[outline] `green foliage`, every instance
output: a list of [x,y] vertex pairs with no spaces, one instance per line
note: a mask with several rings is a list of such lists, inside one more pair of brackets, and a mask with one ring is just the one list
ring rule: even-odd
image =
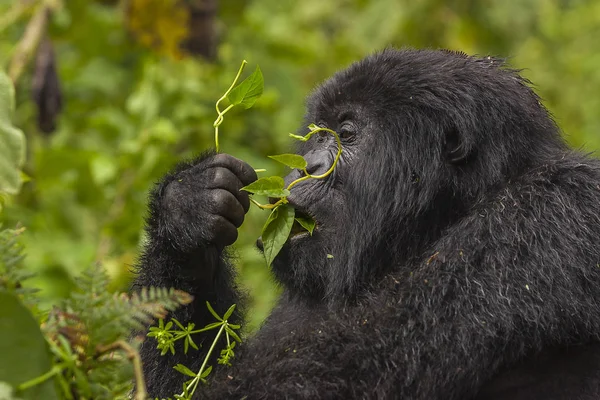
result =
[[[219,152],[219,127],[223,121],[225,114],[237,105],[241,105],[245,109],[251,108],[254,104],[261,96],[264,90],[264,80],[260,69],[258,65],[253,73],[236,86],[236,84],[244,69],[247,61],[243,60],[238,72],[230,86],[224,94],[216,102],[215,107],[218,115],[213,124],[215,131],[215,148]],[[224,99],[228,99],[230,103],[222,112],[220,109],[220,104]]]
[[[51,370],[51,360],[47,344],[38,324],[29,311],[19,300],[15,294],[0,290],[0,330],[2,334],[0,342],[0,353],[2,357],[0,364],[0,382],[6,382],[16,389],[22,383],[42,375]],[[38,385],[19,390],[19,396],[24,399],[37,399],[42,398],[50,400],[58,398],[52,381],[46,381]]]
[[136,399],[145,397],[145,392],[140,359],[136,349],[137,343],[130,344],[126,341],[132,330],[142,331],[155,318],[164,318],[167,312],[191,301],[191,297],[185,293],[177,290],[149,288],[132,295],[120,294],[113,294],[108,291],[109,277],[102,268],[95,266],[87,269],[75,282],[75,289],[68,298],[52,310],[44,324],[44,333],[50,345],[54,360],[53,374],[61,389],[61,396],[67,399],[73,398],[73,393],[78,393],[86,398],[103,399],[112,399],[126,396],[131,389],[132,378],[135,374],[137,390]]
[[295,168],[303,170],[307,167],[307,163],[305,159],[301,156],[296,154],[280,154],[282,155],[267,156],[270,158],[291,168]]
[[262,177],[250,184],[241,189],[257,195],[261,195],[278,198],[282,197],[286,197],[290,194],[289,190],[285,189],[284,179],[279,176]]
[[22,262],[24,258],[22,246],[18,241],[18,237],[25,229],[12,230],[8,229],[0,229],[0,291],[4,291],[18,295],[20,299],[25,301],[28,305],[33,305],[35,289],[24,286],[24,282],[34,275],[22,266]]
[[186,400],[191,400],[199,383],[207,383],[207,378],[212,371],[212,367],[208,363],[216,346],[223,334],[225,334],[227,344],[225,348],[220,351],[220,356],[217,360],[218,364],[230,366],[231,360],[234,356],[234,350],[236,342],[242,342],[235,330],[240,330],[240,325],[232,324],[228,322],[236,307],[235,304],[229,307],[222,317],[213,309],[209,302],[205,302],[209,311],[217,321],[209,324],[201,329],[194,330],[194,324],[189,322],[186,328],[177,319],[172,319],[166,324],[160,318],[158,326],[151,327],[147,336],[156,339],[157,343],[157,349],[161,351],[161,355],[165,355],[168,351],[175,355],[175,350],[174,343],[179,340],[184,339],[184,351],[187,355],[190,346],[198,351],[197,345],[193,341],[191,335],[212,330],[218,330],[198,372],[194,372],[182,364],[177,364],[173,368],[184,375],[193,378],[184,382],[182,393],[173,395],[175,399]]
[[271,212],[263,228],[262,237],[265,258],[268,266],[270,265],[287,240],[290,234],[294,220],[295,209],[287,205],[280,205]]
[[246,109],[251,108],[258,99],[262,96],[264,89],[264,81],[262,73],[258,65],[257,64],[255,71],[243,81],[232,89],[227,96],[227,98],[232,106],[239,105]]
[[20,169],[24,162],[25,158],[25,138],[21,130],[12,125],[11,119],[14,108],[14,89],[8,76],[0,69],[0,193],[16,194],[19,190],[22,183],[22,179]]
[[312,235],[313,232],[316,225],[316,223],[313,218],[300,217],[296,217],[295,220],[297,222],[306,230]]

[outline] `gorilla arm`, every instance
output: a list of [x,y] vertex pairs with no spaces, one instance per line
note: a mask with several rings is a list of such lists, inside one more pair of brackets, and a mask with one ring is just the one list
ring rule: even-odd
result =
[[[248,195],[239,189],[256,179],[256,174],[248,164],[225,154],[206,153],[192,162],[180,164],[173,172],[164,177],[152,192],[149,206],[150,212],[147,223],[147,239],[137,270],[138,274],[132,289],[138,289],[145,286],[170,287],[186,291],[194,296],[193,303],[169,315],[185,324],[192,321],[198,329],[214,321],[205,304],[208,300],[214,309],[222,315],[233,303],[237,304],[236,312],[230,319],[232,323],[238,323],[241,318],[242,299],[233,282],[234,272],[224,251],[225,246],[232,244],[237,238],[236,228],[240,226],[249,207]],[[173,366],[181,362],[193,370],[198,371],[215,333],[210,331],[194,337],[197,344],[205,343],[192,357],[185,357],[182,346],[176,349],[176,354],[161,356],[153,340],[144,341],[141,351],[149,393],[155,396],[170,396],[181,391],[182,375],[173,370]]]

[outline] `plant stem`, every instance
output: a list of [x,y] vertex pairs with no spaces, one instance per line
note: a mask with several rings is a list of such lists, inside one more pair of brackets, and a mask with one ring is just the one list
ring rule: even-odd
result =
[[44,374],[23,383],[17,386],[16,389],[19,392],[23,391],[31,387],[39,385],[61,372],[65,366],[61,364],[57,364],[49,371]]
[[[191,397],[195,391],[200,381],[200,377],[202,374],[219,339],[227,324],[227,321],[223,321],[223,323],[220,328],[215,337],[199,371],[194,379],[190,383],[187,387],[187,390],[190,396]],[[184,392],[179,395],[184,396],[185,392]]]
[[274,209],[283,204],[287,203],[287,200],[284,198],[279,199],[276,203],[272,204],[261,204],[255,200],[251,198],[250,197],[250,201],[251,201],[257,206],[262,209],[270,209],[270,210]]
[[96,348],[96,355],[99,356],[108,352],[120,349],[124,351],[128,359],[132,362],[134,371],[136,392],[134,399],[137,400],[147,400],[147,393],[140,354],[137,350],[123,340],[120,340],[105,346],[99,344]]
[[42,38],[46,31],[51,12],[49,4],[41,3],[33,16],[28,23],[24,33],[16,48],[14,55],[11,60],[8,70],[8,74],[15,86],[25,68],[33,56]]
[[219,108],[220,102],[224,100],[232,90],[239,79],[248,61],[243,60],[241,65],[232,83],[225,93],[217,101],[215,105],[216,110],[218,115],[213,125],[215,129],[215,143],[216,151],[219,152],[218,129],[219,125],[222,123],[224,114],[235,106],[231,103],[226,109],[221,112]]

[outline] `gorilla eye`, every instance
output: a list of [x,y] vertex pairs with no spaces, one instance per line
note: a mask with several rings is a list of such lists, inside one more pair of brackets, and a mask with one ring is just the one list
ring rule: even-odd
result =
[[349,121],[345,121],[347,122],[342,123],[337,132],[340,138],[348,140],[353,139],[356,133],[356,128],[355,124]]

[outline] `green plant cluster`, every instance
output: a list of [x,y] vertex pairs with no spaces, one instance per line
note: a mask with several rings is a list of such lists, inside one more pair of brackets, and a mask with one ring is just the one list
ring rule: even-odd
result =
[[186,327],[176,319],[171,319],[166,325],[161,318],[158,325],[149,329],[148,337],[153,337],[158,343],[157,348],[163,356],[169,352],[175,354],[174,342],[184,339],[184,351],[186,355],[190,347],[199,350],[192,338],[193,334],[214,330],[218,330],[198,372],[194,372],[182,364],[177,364],[174,369],[186,376],[193,378],[184,382],[182,392],[173,396],[178,400],[191,400],[199,384],[207,382],[207,378],[212,371],[212,366],[207,364],[224,333],[227,346],[220,350],[220,355],[217,360],[218,364],[231,366],[231,361],[235,355],[234,350],[236,343],[241,343],[241,339],[235,331],[240,329],[241,325],[233,324],[228,322],[236,307],[235,303],[226,311],[222,317],[218,315],[209,302],[205,302],[208,309],[217,322],[211,323],[200,329],[195,329],[194,323],[188,323]]
[[[36,275],[23,266],[24,254],[19,239],[25,229],[4,229],[0,226],[0,355],[0,398],[4,400],[31,399],[108,399],[128,398],[135,380],[135,400],[146,400],[145,384],[140,356],[138,352],[139,340],[129,340],[132,331],[142,332],[155,319],[165,317],[168,311],[189,303],[193,299],[187,293],[172,289],[148,288],[134,294],[114,293],[108,290],[110,279],[105,270],[97,265],[89,266],[74,282],[74,288],[66,298],[56,303],[47,313],[38,307],[37,290],[27,284]],[[14,91],[6,76],[0,72],[0,133],[6,141],[0,142],[0,163],[5,169],[0,182],[0,194],[15,194],[20,186],[19,170],[21,164],[15,154],[20,153],[24,143],[19,130],[13,127],[11,111]]]
[[0,254],[6,255],[0,264],[0,275],[3,279],[0,285],[0,328],[2,332],[0,370],[0,380],[8,392],[9,386],[14,394],[25,399],[110,399],[127,398],[132,389],[132,381],[136,383],[135,400],[142,400],[146,398],[141,362],[137,348],[142,339],[128,340],[131,332],[135,330],[142,332],[148,324],[156,318],[164,318],[168,310],[172,310],[191,301],[191,297],[187,293],[171,289],[149,288],[132,295],[108,292],[109,277],[100,266],[91,266],[76,280],[75,289],[69,297],[57,305],[47,314],[37,312],[31,289],[22,288],[24,281],[28,278],[19,262],[23,258],[14,241],[17,232],[6,230],[0,232]]

